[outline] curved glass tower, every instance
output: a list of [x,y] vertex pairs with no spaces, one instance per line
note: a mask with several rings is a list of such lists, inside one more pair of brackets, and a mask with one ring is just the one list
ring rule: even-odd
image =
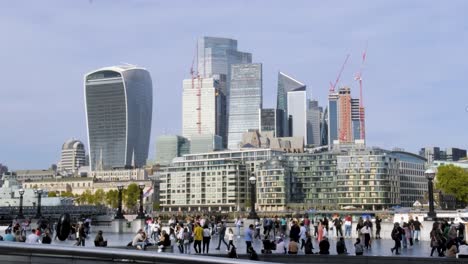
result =
[[122,168],[130,166],[140,167],[145,164],[148,156],[152,116],[152,80],[147,70],[130,65],[101,68],[85,75],[84,81],[85,101],[90,162],[91,170],[99,170],[115,168]]

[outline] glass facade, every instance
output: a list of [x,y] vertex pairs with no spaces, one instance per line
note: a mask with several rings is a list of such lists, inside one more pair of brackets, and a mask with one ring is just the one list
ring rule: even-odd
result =
[[152,116],[152,81],[148,71],[134,66],[117,66],[98,70],[85,76],[85,100],[87,120],[91,170],[120,167],[131,166],[133,161],[136,167],[145,165],[148,155]]
[[174,135],[164,135],[157,138],[156,144],[156,164],[166,165],[170,164],[175,157],[179,157],[186,154],[189,154],[190,150],[190,142],[185,138],[180,136]]
[[290,178],[291,171],[287,169],[285,162],[281,157],[276,157],[261,164],[257,173],[257,206],[260,211],[279,211],[286,210],[287,203],[289,202],[291,193],[290,185],[291,177]]
[[321,122],[322,108],[318,106],[318,102],[314,100],[310,100],[308,105],[307,114],[307,145],[314,146],[314,147],[321,146]]
[[290,136],[295,137],[302,138],[304,143],[307,139],[307,103],[305,87],[304,87],[291,91],[289,91],[287,95],[288,103],[288,114],[292,119],[292,131],[290,131]]
[[422,203],[424,199],[424,194],[427,193],[428,187],[428,182],[426,178],[424,173],[426,168],[425,165],[425,159],[422,157],[411,153],[400,151],[393,151],[392,154],[398,158],[399,166],[400,188],[400,194],[401,206],[406,207],[412,207],[416,200]]
[[274,109],[259,109],[260,119],[260,132],[273,131],[275,138],[279,133],[279,128],[282,126],[281,119],[278,118],[281,114],[280,110]]
[[278,137],[286,137],[291,136],[289,129],[288,119],[289,119],[287,114],[288,110],[287,93],[290,91],[295,90],[299,88],[306,88],[304,84],[281,72],[279,72],[278,75],[277,99],[277,109],[282,110],[283,114],[282,122],[283,120],[282,130],[282,134],[278,135]]
[[339,95],[335,93],[329,95],[328,110],[328,143],[330,147],[333,146],[333,142],[334,140],[338,140],[338,103]]
[[238,64],[232,65],[231,93],[230,100],[231,100],[229,113],[228,146],[229,149],[238,149],[239,145],[242,140],[242,134],[250,129],[260,129],[260,123],[258,115],[258,111],[262,108],[262,64],[257,63],[253,64]]

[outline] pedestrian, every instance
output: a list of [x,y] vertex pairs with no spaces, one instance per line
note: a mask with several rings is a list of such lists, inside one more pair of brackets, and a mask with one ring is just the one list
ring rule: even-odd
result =
[[311,222],[308,215],[306,215],[304,220],[303,222],[306,229],[306,232],[309,233],[310,231],[310,224]]
[[80,223],[76,232],[77,241],[75,245],[78,246],[85,246],[85,242],[86,236],[84,224]]
[[201,245],[203,238],[203,233],[204,229],[202,228],[198,222],[196,224],[195,222],[194,237],[194,247],[196,254],[200,254],[201,252]]
[[325,255],[329,255],[330,244],[327,237],[325,236],[321,242],[320,240],[319,247],[319,254]]
[[305,249],[304,250],[305,254],[313,254],[313,248],[314,250],[312,240],[309,232],[307,232],[307,236],[305,245]]
[[211,238],[211,234],[210,229],[208,225],[209,224],[205,224],[204,228],[203,229],[203,252],[205,255],[205,251],[207,255],[209,252],[209,247]]
[[179,225],[177,225],[176,241],[177,241],[176,243],[179,249],[179,251],[182,255],[184,252],[184,242],[185,234],[184,236],[185,231],[186,230]]
[[319,242],[322,241],[323,237],[323,233],[324,227],[322,224],[322,220],[320,219],[318,224],[318,228],[317,239]]
[[318,235],[318,230],[319,220],[317,216],[313,219],[312,223],[313,221],[314,231],[314,237],[317,237]]
[[335,230],[336,237],[341,237],[343,236],[342,229],[342,224],[343,224],[341,219],[338,215],[333,221],[334,227],[336,231]]
[[359,237],[362,241],[364,238],[361,231],[364,226],[364,222],[362,218],[363,217],[360,217],[357,223],[356,228],[357,237]]
[[241,233],[240,229],[243,224],[243,222],[239,216],[238,216],[235,222],[235,225],[237,229],[237,235],[239,239],[240,237],[240,231]]
[[247,254],[250,254],[251,249],[253,249],[252,244],[253,239],[254,225],[252,224],[251,223],[247,229],[246,228],[245,234],[245,238],[246,248]]
[[357,238],[356,239],[356,243],[354,244],[355,250],[355,254],[356,256],[361,255],[363,255],[364,249],[363,244],[362,246],[361,241],[359,237]]
[[413,221],[414,235],[413,237],[415,241],[419,241],[420,237],[421,228],[423,228],[422,224],[419,222],[418,217],[415,217],[415,220]]
[[232,229],[233,228],[229,228],[227,235],[228,237],[228,242],[227,251],[230,252],[231,246],[234,248],[235,248],[233,241],[234,237],[234,233]]
[[46,230],[43,237],[42,238],[41,243],[44,244],[51,244],[52,239],[51,238],[49,230]]
[[443,234],[440,228],[440,226],[438,222],[433,223],[433,227],[430,233],[431,242],[430,247],[431,245],[431,252],[430,256],[432,257],[435,250],[437,250],[439,257],[443,257],[444,255],[442,251],[443,238]]
[[298,226],[296,221],[294,220],[293,219],[292,224],[290,231],[290,239],[295,241],[298,242],[299,240],[300,231],[300,227]]
[[32,233],[28,235],[25,242],[31,244],[36,244],[40,243],[40,237],[36,234],[36,230],[34,229],[32,229],[31,232]]
[[352,223],[352,219],[351,215],[348,214],[345,218],[344,227],[345,225],[345,238],[351,238]]
[[218,248],[217,246],[216,250],[220,250],[221,242],[223,242],[226,246],[228,249],[228,244],[225,240],[226,232],[227,228],[224,222],[221,222],[218,233],[219,233],[219,239]]
[[255,234],[254,238],[256,238],[261,239],[260,232],[261,228],[260,219],[257,218],[255,222]]
[[377,216],[375,217],[376,229],[376,239],[381,239],[380,233],[381,229],[381,225],[382,219],[381,220],[379,216]]
[[404,232],[399,223],[397,221],[394,225],[394,227],[391,233],[391,237],[393,241],[394,239],[394,247],[390,249],[393,254],[394,250],[396,255],[400,255],[399,250],[401,247],[402,233]]
[[304,247],[306,242],[307,236],[308,233],[304,222],[302,222],[300,226],[300,229],[299,238],[301,242],[301,251]]
[[186,226],[184,229],[183,241],[184,247],[184,253],[187,254],[191,254],[191,244],[193,241],[192,233],[190,231],[189,227]]
[[347,254],[347,250],[346,245],[344,239],[345,238],[341,236],[339,240],[336,244],[336,248],[337,254]]
[[371,230],[367,224],[366,223],[362,229],[361,228],[361,233],[364,237],[364,240],[366,249],[369,249],[371,246],[370,241],[371,237],[370,234]]
[[286,236],[287,226],[287,222],[285,217],[283,217],[280,219],[281,231],[283,236]]

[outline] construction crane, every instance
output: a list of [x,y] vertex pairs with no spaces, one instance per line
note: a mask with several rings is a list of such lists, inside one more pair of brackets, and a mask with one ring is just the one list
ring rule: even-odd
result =
[[363,103],[363,95],[362,76],[362,72],[366,57],[367,48],[367,46],[362,54],[362,61],[359,72],[357,73],[356,74],[354,79],[359,82],[360,92],[360,97],[359,101],[360,107],[360,138],[365,141],[365,115]]
[[[197,99],[197,109],[196,107],[197,113],[197,122],[196,122],[198,134],[201,134],[201,95],[202,79],[199,74],[198,71],[195,73],[194,66],[195,62],[195,58],[198,58],[198,45],[197,43],[196,50],[192,63],[191,67],[190,72],[192,83],[192,89],[197,89],[196,93]],[[197,80],[197,88],[195,88],[195,80]]]
[[342,73],[347,62],[350,56],[350,54],[347,54],[347,55],[343,64],[342,65],[337,77],[334,83],[330,82],[330,87],[329,92],[332,93],[335,91],[335,88],[339,81]]

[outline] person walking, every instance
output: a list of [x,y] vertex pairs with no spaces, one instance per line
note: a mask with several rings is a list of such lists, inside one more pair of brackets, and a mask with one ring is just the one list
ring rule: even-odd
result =
[[179,225],[177,225],[176,237],[177,245],[181,254],[185,253],[184,252],[184,243],[185,233],[185,229],[183,228]]
[[246,228],[245,234],[245,238],[246,248],[246,252],[248,255],[251,251],[252,247],[253,235],[254,229],[254,225],[252,224],[251,223],[247,229]]
[[351,238],[352,223],[352,219],[351,215],[347,215],[345,218],[344,227],[345,225],[345,238]]
[[423,225],[419,222],[418,217],[415,217],[415,220],[413,221],[414,237],[413,235],[414,241],[418,242],[420,238],[421,227],[422,229],[423,227]]
[[299,241],[300,233],[300,228],[295,220],[293,220],[290,232],[290,239],[295,241],[297,242]]
[[381,239],[380,233],[381,231],[381,226],[382,218],[381,220],[379,216],[377,216],[375,217],[376,229],[376,239]]
[[220,250],[221,242],[222,242],[227,246],[225,247],[229,248],[228,243],[227,244],[225,240],[226,232],[227,228],[224,222],[221,222],[218,233],[219,235],[219,239],[218,248],[217,246],[216,250]]
[[227,235],[228,236],[228,240],[227,251],[230,252],[231,246],[235,248],[233,241],[234,237],[234,233],[232,229],[233,228],[229,228]]
[[240,229],[243,223],[239,216],[238,216],[235,222],[235,225],[237,229],[237,235],[239,239],[240,237],[240,231],[241,233]]
[[78,231],[76,232],[77,236],[77,243],[74,245],[79,246],[85,246],[85,243],[86,235],[84,226],[81,222],[78,227]]
[[318,230],[319,220],[317,216],[313,219],[312,223],[313,221],[314,231],[314,237],[317,237],[318,236],[318,232],[319,228]]
[[400,255],[399,250],[401,247],[401,242],[403,230],[398,222],[397,221],[394,225],[394,227],[391,233],[391,237],[394,242],[395,243],[393,248],[391,248],[391,251],[393,254],[394,250],[396,255]]
[[370,242],[371,237],[370,234],[371,230],[367,224],[361,229],[361,233],[364,237],[364,240],[366,249],[369,249],[371,247]]
[[206,223],[203,229],[203,252],[205,255],[205,251],[207,255],[209,252],[209,248],[211,237],[211,232],[209,227]]
[[203,238],[203,229],[198,222],[196,224],[195,222],[194,237],[194,247],[196,254],[200,254],[201,252],[201,245]]
[[435,250],[437,250],[439,257],[443,257],[444,255],[442,251],[443,238],[443,234],[440,228],[440,226],[438,222],[433,223],[433,227],[430,233],[431,242],[430,247],[431,245],[431,252],[430,256],[432,257]]
[[261,228],[260,219],[257,219],[255,222],[255,234],[254,238],[256,238],[261,239],[260,232],[261,232]]
[[342,220],[338,215],[333,221],[333,222],[335,229],[335,233],[337,238],[343,236],[342,229],[342,224],[343,224]]
[[184,253],[187,254],[191,254],[191,244],[193,241],[192,233],[190,231],[189,227],[186,226],[184,229],[183,241],[184,247]]
[[307,236],[308,233],[304,223],[303,221],[300,225],[299,239],[301,240],[301,248],[300,248],[301,250],[305,247]]

